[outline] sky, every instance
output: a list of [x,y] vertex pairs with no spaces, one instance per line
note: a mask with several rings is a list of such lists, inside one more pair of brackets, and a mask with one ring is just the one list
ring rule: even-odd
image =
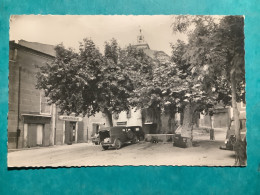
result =
[[18,16],[11,16],[10,25],[10,40],[14,40],[17,42],[22,39],[28,41],[56,45],[62,42],[67,47],[71,47],[77,50],[80,42],[85,38],[91,38],[103,54],[104,42],[115,38],[118,42],[120,47],[124,48],[126,46],[130,44],[136,44],[140,28],[145,40],[149,45],[152,50],[164,51],[169,55],[171,55],[171,50],[170,43],[175,43],[179,39],[185,40],[185,35],[179,34],[172,34],[171,25],[175,17],[168,15],[142,16],[124,15],[59,15],[20,15]]

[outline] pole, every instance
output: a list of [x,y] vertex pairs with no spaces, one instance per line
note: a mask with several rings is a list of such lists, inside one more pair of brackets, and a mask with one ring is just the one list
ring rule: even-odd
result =
[[88,126],[87,128],[87,144],[88,142]]
[[18,76],[18,101],[17,116],[17,125],[16,140],[16,149],[18,149],[18,145],[20,133],[21,130],[19,129],[20,115],[20,94],[21,78],[21,66],[19,66],[19,70],[17,71],[19,71]]

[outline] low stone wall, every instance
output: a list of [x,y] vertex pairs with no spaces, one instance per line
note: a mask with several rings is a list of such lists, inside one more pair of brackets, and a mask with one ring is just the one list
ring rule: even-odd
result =
[[150,142],[154,140],[154,141],[161,142],[172,142],[173,140],[173,138],[174,134],[146,134],[145,137],[145,141]]

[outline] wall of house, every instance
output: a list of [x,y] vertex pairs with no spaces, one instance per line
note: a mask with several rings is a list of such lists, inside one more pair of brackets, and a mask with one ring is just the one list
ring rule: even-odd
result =
[[126,122],[126,125],[129,126],[142,126],[142,119],[141,110],[135,110],[135,108],[133,108],[128,112],[130,112],[128,115],[126,111],[121,112],[118,116],[118,117],[113,116],[113,126],[117,126],[117,124],[122,122]]
[[[212,122],[213,128],[227,128],[229,126],[230,120],[230,108],[219,108],[214,111],[214,115],[212,117]],[[200,127],[204,127],[211,128],[211,122],[210,117],[211,116],[207,115],[200,114],[199,125]]]
[[210,128],[211,126],[210,116],[208,115],[206,115],[200,114],[199,125],[201,127],[206,127]]
[[63,121],[58,118],[58,113],[57,115],[56,122],[55,139],[55,144],[58,145],[62,145],[64,143],[63,139],[65,127],[64,128],[65,124],[65,121]]
[[[51,60],[51,59],[20,48],[17,49],[13,47],[10,47],[9,72],[9,102],[8,125],[8,148],[16,148],[16,136],[18,120],[18,108],[19,74],[19,66],[20,68],[20,107],[19,124],[19,128],[21,132],[18,143],[18,148],[23,147],[24,129],[23,114],[26,113],[36,114],[40,114],[40,91],[35,88],[36,80],[35,76],[37,71],[36,65],[40,66]],[[50,135],[50,124],[45,124],[45,128],[44,141],[45,145],[51,144],[48,138]]]
[[80,122],[77,122],[78,127],[77,132],[77,143],[81,143],[85,142],[84,137],[84,125],[83,121],[78,121]]
[[[16,137],[17,121],[18,115],[17,117],[18,109],[18,94],[19,70],[17,62],[17,51],[15,48],[11,48],[9,52],[9,100],[8,125],[8,147],[11,148],[15,148],[16,146]],[[19,127],[20,129],[22,128],[22,124],[21,123]]]
[[83,119],[84,126],[83,129],[84,132],[83,137],[84,142],[90,142],[91,140],[91,136],[94,135],[94,129],[93,129],[95,125],[99,125],[101,127],[107,127],[108,125],[108,123],[104,115],[100,112],[101,113],[96,113],[95,116],[85,117]]
[[212,116],[213,122],[213,128],[227,128],[229,126],[230,120],[229,113],[229,109],[223,109],[218,112],[214,113],[213,118]]

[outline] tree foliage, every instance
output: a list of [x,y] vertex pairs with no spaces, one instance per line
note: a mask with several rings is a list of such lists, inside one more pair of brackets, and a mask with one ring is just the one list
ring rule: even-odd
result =
[[[239,115],[236,104],[237,101],[245,101],[245,79],[244,56],[244,21],[243,17],[237,16],[226,16],[221,18],[217,18],[212,16],[178,16],[175,23],[173,23],[173,31],[179,31],[188,34],[188,43],[180,42],[173,46],[173,54],[172,59],[178,66],[179,70],[185,69],[187,76],[182,78],[193,84],[188,87],[188,89],[192,89],[189,97],[189,101],[198,103],[203,106],[203,109],[207,108],[219,102],[221,102],[227,105],[232,105],[234,112],[234,116],[236,127],[236,136],[239,140],[238,113]],[[199,90],[194,90],[194,86],[198,86]],[[199,94],[201,91],[203,94]]]
[[[243,17],[235,16],[225,16],[220,19],[212,16],[178,16],[173,26],[173,31],[179,31],[189,33],[188,44],[178,42],[173,47],[173,54],[172,58],[175,63],[187,70],[192,70],[192,76],[194,81],[199,76],[202,81],[204,91],[213,95],[217,95],[216,100],[219,101],[223,101],[226,105],[231,104],[231,79],[230,74],[233,70],[236,81],[238,84],[236,92],[237,94],[237,101],[244,101],[245,72],[244,65],[244,33],[243,29],[244,25],[243,21]],[[187,30],[191,28],[193,30]]]
[[129,77],[125,71],[123,71],[123,65],[118,63],[119,48],[117,43],[114,39],[109,42],[105,43],[105,53],[103,56],[96,47],[93,41],[85,38],[81,44],[80,44],[78,53],[71,49],[67,49],[62,45],[58,45],[55,47],[56,53],[56,59],[51,63],[41,67],[37,76],[38,80],[37,85],[38,89],[44,89],[45,95],[49,97],[51,103],[55,103],[60,108],[61,112],[69,114],[73,112],[77,115],[80,114],[91,116],[98,112],[103,112],[108,115],[110,125],[112,125],[112,114],[115,112],[120,112],[129,108],[129,105],[127,99],[133,88],[133,86]]
[[[37,88],[45,90],[45,95],[49,97],[51,102],[57,104],[61,112],[81,114],[91,116],[98,112],[104,112],[108,117],[112,126],[112,114],[127,110],[131,107],[143,109],[150,108],[173,115],[178,111],[182,112],[186,106],[194,106],[194,109],[185,109],[192,111],[208,111],[216,104],[221,102],[225,105],[231,105],[236,110],[235,101],[245,101],[244,37],[243,26],[244,22],[243,17],[233,16],[227,16],[220,18],[212,16],[178,16],[172,26],[174,32],[182,32],[188,35],[188,41],[179,41],[172,45],[172,56],[170,57],[163,52],[139,49],[130,45],[125,49],[120,49],[115,39],[105,43],[104,55],[99,51],[92,40],[84,39],[79,48],[79,53],[71,49],[66,49],[62,44],[55,47],[57,55],[53,62],[42,67],[38,75]],[[233,114],[237,121],[238,116]]]

